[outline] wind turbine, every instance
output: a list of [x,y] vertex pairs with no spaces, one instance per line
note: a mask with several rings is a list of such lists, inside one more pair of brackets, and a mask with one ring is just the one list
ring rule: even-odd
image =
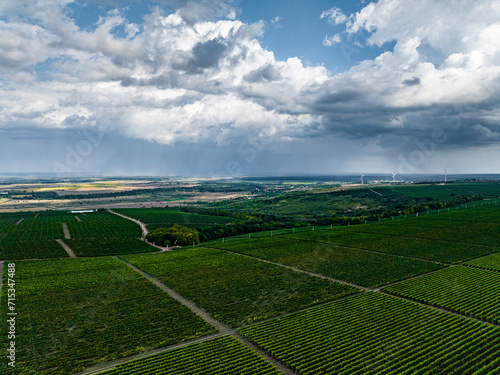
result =
[[444,181],[446,184],[447,180],[447,169],[443,169],[445,173],[445,177]]
[[392,182],[395,183],[395,176],[398,174],[396,173],[392,173]]
[[365,178],[365,175],[361,174],[361,184],[364,184],[363,179],[364,176]]

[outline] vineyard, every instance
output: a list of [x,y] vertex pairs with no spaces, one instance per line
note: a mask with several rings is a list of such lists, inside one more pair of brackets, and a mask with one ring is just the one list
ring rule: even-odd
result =
[[456,266],[414,279],[384,288],[383,291],[388,293],[442,308],[465,315],[474,317],[491,323],[500,324],[500,272],[461,266]]
[[84,215],[74,215],[67,223],[72,239],[64,241],[70,246],[77,256],[99,256],[146,252],[156,251],[157,250],[146,243],[141,241],[142,232],[140,228],[136,223],[113,214],[106,212],[96,212]]
[[486,269],[496,271],[500,271],[500,253],[496,253],[488,256],[476,259],[467,263],[467,265]]
[[[193,229],[208,228],[223,235],[210,242],[162,252],[140,240],[143,232],[137,223],[106,211],[75,213],[64,211],[0,213],[0,258],[3,262],[0,315],[6,317],[9,290],[7,264],[16,259],[16,372],[12,372],[6,360],[0,360],[0,373],[53,375],[103,371],[102,375],[145,374],[279,374],[282,364],[297,374],[466,374],[487,375],[500,374],[500,206],[474,202],[466,208],[443,209],[440,213],[402,216],[365,224],[323,228],[307,224],[273,231],[247,232],[238,237],[226,238],[230,226],[247,226],[245,215],[221,216],[225,211],[204,215],[209,209],[187,207],[196,214],[160,208],[116,210],[147,224],[149,229],[179,225]],[[353,202],[368,193],[389,200],[398,190],[414,197],[467,195],[481,186],[456,185],[375,187],[353,193]],[[7,319],[0,326],[0,348],[5,354],[9,347]],[[484,196],[500,194],[500,187],[485,184]],[[80,259],[72,259],[56,240],[63,241]],[[268,354],[263,356],[247,345],[249,340]],[[285,210],[287,195],[273,200]],[[250,206],[257,203],[242,199],[235,203]],[[319,209],[320,199],[316,197],[312,208]]]
[[69,256],[55,240],[59,238],[64,238],[62,223],[71,216],[64,213],[43,212],[38,214],[31,212],[20,212],[18,213],[4,213],[0,214],[0,259],[19,259],[42,258],[67,257]]
[[367,293],[287,316],[241,329],[239,331],[278,360],[302,374],[431,374],[499,374],[500,368],[498,353],[500,349],[500,328],[488,326],[467,318],[459,317],[378,293]]
[[[434,263],[365,251],[353,248],[349,248],[320,243],[302,241],[280,237],[267,238],[216,245],[216,247],[254,256],[345,281],[366,287],[376,287],[441,268],[444,266]],[[309,234],[316,234],[330,231],[329,230],[303,233],[300,238],[308,238]]]
[[[55,241],[60,238],[72,249],[77,256],[97,256],[154,251],[155,249],[140,240],[142,232],[138,225],[130,221],[106,212],[96,212],[84,214],[72,214],[67,211],[45,211],[40,213],[24,212],[9,214],[0,214],[0,259],[12,259],[57,258],[68,257],[66,251]],[[65,224],[67,228],[67,233],[62,229]]]
[[[448,241],[441,241],[436,239],[416,238],[409,237],[404,235],[402,230],[396,230],[390,234],[384,233],[390,223],[386,222],[384,225],[372,224],[348,227],[304,232],[286,235],[290,238],[326,243],[345,246],[403,256],[418,258],[425,260],[448,263],[458,263],[497,251],[495,248],[487,246],[470,243],[456,243]],[[407,228],[410,224],[402,228]]]
[[[18,351],[16,369],[19,373],[48,374],[67,374],[76,372],[96,363],[141,352],[148,348],[165,346],[211,333],[216,330],[192,312],[124,264],[112,258],[26,261],[16,263],[17,303],[19,311],[16,337]],[[8,346],[6,329],[8,324],[0,324],[1,350],[5,353]],[[2,360],[0,364],[0,373],[10,373],[7,362]],[[2,303],[0,307],[2,316],[6,316],[7,303]],[[8,288],[2,288],[2,301],[6,300]],[[7,267],[2,277],[5,282]]]
[[197,248],[158,254],[121,256],[123,259],[160,280],[165,284],[193,302],[219,320],[234,327],[260,320],[335,299],[359,291],[354,288],[314,277],[260,261],[214,249]]
[[279,371],[239,341],[229,336],[221,337],[179,348],[170,350],[164,353],[117,366],[116,369],[99,373],[103,375],[138,375],[161,374],[195,375],[228,375],[239,374],[256,375],[260,374],[267,375],[280,374]]
[[430,214],[428,219],[425,215],[421,218],[414,218],[403,220],[386,221],[386,222],[363,225],[352,226],[353,231],[388,235],[392,235],[452,242],[484,245],[494,247],[500,247],[500,238],[497,234],[499,223],[493,222],[483,222],[471,221],[469,222],[455,221],[433,220]]

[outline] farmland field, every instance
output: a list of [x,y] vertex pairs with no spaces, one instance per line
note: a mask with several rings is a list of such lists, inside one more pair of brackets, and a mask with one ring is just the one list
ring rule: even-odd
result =
[[476,267],[483,268],[491,270],[500,271],[500,253],[497,253],[476,259],[465,264],[470,265]]
[[[185,307],[118,260],[110,258],[33,261],[16,261],[17,309],[18,313],[16,317],[17,371],[28,374],[66,374],[76,372],[96,363],[140,352],[148,348],[168,345],[214,332],[213,328]],[[8,346],[6,329],[8,324],[0,324],[1,351],[5,353]],[[0,372],[4,374],[10,373],[7,361],[1,360]],[[0,311],[5,318],[7,303],[1,303]],[[8,288],[2,288],[2,301],[6,300]],[[4,268],[3,279],[5,283],[7,268]]]
[[389,221],[382,224],[372,224],[356,226],[303,232],[294,234],[287,234],[286,237],[311,241],[334,244],[375,251],[447,263],[458,263],[497,251],[495,248],[472,243],[456,243],[448,241],[442,241],[434,239],[414,238],[396,234],[403,231],[394,231],[389,234],[385,233],[387,226],[392,224]]
[[0,213],[0,259],[20,259],[41,258],[68,257],[68,255],[60,245],[54,240],[60,238],[64,238],[62,222],[70,216],[65,213],[59,212],[41,212],[38,215],[32,212],[20,212],[16,213]]
[[164,353],[117,366],[116,369],[99,373],[105,375],[145,374],[167,374],[190,375],[194,374],[205,375],[228,375],[239,374],[256,375],[260,374],[265,375],[281,374],[280,372],[257,354],[237,340],[229,336],[221,337],[179,348],[170,350]]
[[500,247],[500,238],[497,234],[500,228],[500,223],[466,222],[449,222],[442,220],[430,220],[426,218],[409,218],[405,220],[398,220],[375,223],[364,225],[354,225],[351,230],[358,232],[373,233],[379,234],[401,236],[434,240],[483,245],[495,247]]
[[452,267],[427,275],[386,287],[383,291],[406,298],[426,303],[435,306],[497,324],[500,324],[500,272],[462,266]]
[[[444,265],[412,259],[408,259],[390,255],[382,254],[351,248],[342,247],[326,244],[296,240],[280,237],[274,237],[216,245],[216,247],[250,255],[338,279],[366,287],[374,287],[383,285],[444,267]],[[318,234],[325,231],[306,232]]]
[[354,288],[304,274],[253,259],[219,250],[202,248],[196,248],[158,254],[130,255],[120,257],[158,279],[166,285],[195,303],[217,319],[233,327],[249,323],[335,299],[359,291]]
[[77,256],[96,256],[155,251],[155,249],[139,240],[142,234],[140,227],[135,223],[115,215],[105,212],[95,212],[84,214],[72,214],[68,211],[46,211],[38,213],[22,212],[11,214],[0,214],[0,259],[13,259],[56,258],[68,257],[66,251],[55,241],[60,238],[72,249]]
[[475,370],[479,374],[498,374],[500,362],[497,356],[500,349],[500,328],[485,325],[471,319],[459,317],[378,293],[367,293],[276,319],[240,329],[245,336],[286,365],[303,374],[434,374],[473,374]]
[[141,241],[140,239],[142,232],[138,224],[131,221],[107,212],[95,212],[84,215],[74,215],[67,223],[72,239],[64,241],[70,246],[77,256],[97,256],[123,254],[156,251],[156,249]]

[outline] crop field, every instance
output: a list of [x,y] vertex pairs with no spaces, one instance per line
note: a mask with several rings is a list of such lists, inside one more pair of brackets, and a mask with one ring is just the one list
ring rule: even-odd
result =
[[303,374],[398,374],[498,374],[500,370],[500,360],[497,355],[500,350],[500,328],[486,325],[468,318],[459,317],[396,298],[378,293],[366,293],[280,318],[240,329],[241,333],[286,365]]
[[203,248],[196,248],[156,254],[122,256],[123,259],[158,279],[205,310],[215,318],[233,327],[246,324],[342,297],[360,291],[355,288],[304,274],[253,259],[219,250]]
[[290,238],[323,243],[328,243],[362,249],[422,259],[432,261],[448,263],[458,263],[492,253],[497,251],[497,249],[487,246],[471,243],[456,243],[448,241],[442,241],[434,239],[418,238],[409,237],[396,234],[401,232],[395,231],[389,234],[384,233],[386,227],[382,224],[368,225],[360,225],[356,227],[327,229],[303,232],[292,234],[287,234],[286,237]]
[[71,238],[63,241],[74,251],[77,256],[97,256],[147,252],[155,251],[157,250],[139,239],[143,233],[138,225],[131,221],[107,212],[94,212],[86,215],[74,215],[67,223]]
[[[84,214],[72,214],[67,211],[46,211],[38,213],[22,212],[11,214],[0,214],[0,259],[28,259],[57,258],[68,257],[67,253],[56,240],[61,239],[72,249],[77,256],[94,256],[155,251],[155,249],[140,240],[142,232],[138,225],[121,217],[105,212],[96,212]],[[67,231],[65,232],[63,225],[66,225]]]
[[[188,309],[121,262],[113,258],[30,261],[16,261],[16,303],[18,314],[16,318],[16,371],[25,374],[67,374],[76,372],[96,363],[140,352],[148,348],[168,345],[215,332],[215,328],[210,326]],[[0,350],[5,353],[8,347],[7,324],[0,324]],[[7,318],[7,287],[2,289],[2,301],[0,313]],[[0,374],[12,373],[3,359],[0,363]],[[2,276],[5,283],[7,266]]]
[[116,369],[99,373],[103,375],[138,375],[161,374],[195,375],[231,375],[235,374],[260,375],[269,375],[280,374],[281,372],[239,341],[229,336],[224,336],[168,351],[154,356],[117,366]]
[[[390,255],[371,252],[353,248],[340,247],[334,245],[290,239],[281,237],[274,237],[216,245],[216,247],[257,257],[305,270],[366,287],[376,287],[417,275],[436,270],[445,266],[430,262],[404,258]],[[306,234],[324,232],[322,231],[306,232]]]
[[116,209],[115,211],[122,214],[139,220],[147,225],[148,230],[152,230],[161,227],[168,227],[177,224],[185,226],[205,226],[222,225],[236,220],[234,218],[218,216],[189,213],[160,208],[149,208],[143,209],[139,208],[137,209]]
[[401,236],[415,238],[419,238],[460,243],[476,244],[495,247],[500,247],[500,238],[497,234],[500,227],[500,223],[467,222],[436,220],[432,220],[425,218],[416,218],[412,218],[362,225],[355,225],[351,227],[352,231],[389,235]]
[[487,183],[483,182],[479,183],[458,183],[442,185],[444,184],[422,185],[410,185],[396,186],[388,188],[382,188],[414,197],[432,197],[443,201],[457,195],[465,196],[480,195],[486,198],[496,198],[500,196],[500,183],[496,182]]
[[38,215],[32,212],[19,212],[15,213],[0,213],[0,259],[22,259],[41,258],[68,257],[66,251],[54,240],[58,238],[64,238],[62,226],[62,222],[69,217],[66,213],[40,212]]
[[462,266],[452,267],[427,275],[386,287],[382,290],[391,294],[425,303],[465,315],[474,317],[489,322],[500,324],[500,272]]
[[500,271],[500,253],[495,253],[490,255],[476,259],[465,264],[475,267],[487,269],[489,270]]
[[500,222],[500,206],[497,204],[490,205],[485,202],[481,203],[477,203],[472,204],[468,204],[466,209],[449,209],[451,210],[444,209],[437,215],[421,216],[419,220],[423,221],[434,220],[441,220],[459,222],[465,221],[466,222],[472,222],[476,221],[483,222]]

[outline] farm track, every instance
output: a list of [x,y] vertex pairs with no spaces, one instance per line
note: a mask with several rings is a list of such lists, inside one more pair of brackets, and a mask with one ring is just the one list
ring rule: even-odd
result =
[[75,216],[75,218],[78,222],[82,222],[81,218],[79,216]]
[[16,226],[20,224],[24,219],[25,218],[22,218],[18,220],[15,224]]
[[56,239],[56,240],[63,248],[68,254],[70,258],[77,258],[76,254],[75,254],[69,246],[61,239]]
[[71,239],[71,237],[68,226],[67,226],[66,222],[63,222],[62,225],[65,239]]
[[146,278],[151,282],[160,288],[199,316],[208,323],[218,329],[220,335],[228,334],[237,339],[243,343],[252,350],[257,353],[278,368],[282,373],[289,375],[295,374],[293,371],[285,367],[281,363],[259,348],[234,329],[227,326],[221,322],[215,319],[208,313],[197,306],[192,302],[174,291],[168,287],[158,279],[148,274],[137,267],[118,257],[119,256],[114,256],[114,258],[122,262]]
[[142,231],[142,240],[146,243],[156,248],[160,249],[160,252],[171,251],[168,247],[162,247],[158,245],[152,243],[146,240],[146,235],[147,237],[148,231],[146,225],[140,221],[131,217],[121,214],[111,210],[107,211],[111,213],[126,219],[134,222],[140,226]]

